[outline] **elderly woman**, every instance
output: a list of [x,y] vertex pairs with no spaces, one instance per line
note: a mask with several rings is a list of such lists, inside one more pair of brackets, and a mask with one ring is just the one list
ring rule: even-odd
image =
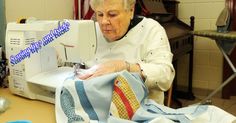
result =
[[[159,23],[151,19],[145,18],[138,18],[134,16],[134,8],[135,0],[91,0],[91,5],[95,12],[98,23],[97,31],[98,47],[95,58],[94,60],[87,63],[88,66],[92,68],[87,73],[78,75],[79,78],[84,79],[89,79],[84,81],[78,80],[74,81],[73,77],[67,80],[62,87],[57,89],[56,98],[56,111],[57,123],[88,122],[95,123],[99,122],[114,123],[135,123],[139,122],[162,123],[172,123],[176,122],[185,123],[235,123],[236,117],[214,106],[200,105],[196,105],[184,108],[177,109],[173,109],[163,106],[163,92],[169,88],[172,82],[174,75],[174,70],[172,64],[172,56],[166,34],[164,30]],[[146,93],[147,91],[139,77],[133,77],[137,74],[130,74],[126,71],[139,73],[142,76],[149,91],[149,97],[157,101],[146,99]],[[140,89],[138,90],[131,90],[133,89]],[[113,72],[119,72],[118,74]],[[110,75],[102,76],[106,74]]]
[[154,99],[158,104],[163,104],[164,100],[164,91],[168,90],[173,80],[175,74],[174,69],[172,65],[172,55],[166,33],[163,27],[156,21],[152,19],[143,17],[135,17],[134,12],[135,0],[90,0],[90,4],[92,8],[96,14],[96,18],[98,23],[97,28],[97,39],[98,43],[97,50],[94,60],[87,63],[87,65],[90,67],[97,64],[97,67],[95,71],[91,73],[79,76],[80,79],[87,79],[107,74],[124,70],[131,72],[136,72],[140,74],[149,90],[149,98]]

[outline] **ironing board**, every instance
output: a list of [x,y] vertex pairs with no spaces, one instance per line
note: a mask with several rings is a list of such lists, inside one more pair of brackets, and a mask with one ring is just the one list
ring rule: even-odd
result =
[[226,85],[233,80],[236,76],[236,69],[234,65],[231,60],[230,60],[228,56],[234,48],[236,44],[236,31],[231,31],[224,33],[217,32],[216,30],[201,30],[199,31],[192,31],[193,35],[204,37],[210,38],[214,40],[215,40],[216,43],[221,52],[222,52],[223,56],[226,60],[233,72],[231,76],[230,76],[218,87],[212,92],[204,99],[199,103],[203,104],[207,103],[207,101],[213,96]]

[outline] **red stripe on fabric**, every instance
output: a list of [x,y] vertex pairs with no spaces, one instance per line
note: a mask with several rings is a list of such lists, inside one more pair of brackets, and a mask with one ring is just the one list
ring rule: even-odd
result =
[[130,119],[131,119],[134,113],[133,114],[133,110],[128,100],[122,91],[121,89],[120,91],[120,87],[119,89],[115,84],[114,86],[114,90],[120,97],[126,108],[126,110]]
[[87,13],[85,15],[83,19],[91,19],[93,15],[94,12],[90,6],[89,9]]
[[74,19],[78,19],[78,0],[74,0]]
[[80,7],[81,7],[80,10],[80,16],[81,18],[79,19],[83,19],[84,15],[84,4],[85,0],[81,0]]

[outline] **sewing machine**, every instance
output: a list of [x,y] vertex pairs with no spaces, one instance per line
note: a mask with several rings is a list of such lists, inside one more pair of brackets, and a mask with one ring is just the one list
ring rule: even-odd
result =
[[90,59],[94,56],[96,49],[96,36],[95,25],[94,21],[90,20],[74,20],[52,21],[41,21],[37,20],[32,22],[22,24],[14,23],[8,23],[6,33],[6,55],[8,60],[10,72],[9,78],[9,86],[12,93],[28,98],[40,100],[52,103],[54,103],[55,95],[55,91],[56,87],[61,85],[61,84],[65,79],[74,75],[74,71],[73,67],[69,66],[64,66],[66,62],[66,64],[71,64],[84,62]]

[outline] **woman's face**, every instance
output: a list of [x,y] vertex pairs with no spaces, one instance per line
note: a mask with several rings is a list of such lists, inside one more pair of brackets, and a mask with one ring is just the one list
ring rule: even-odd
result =
[[127,31],[130,23],[130,21],[133,17],[133,15],[134,7],[133,7],[129,10],[125,10],[124,6],[123,5],[123,0],[104,0],[104,3],[103,3],[99,5],[95,8],[96,16],[96,18],[99,24],[101,30],[105,38],[106,38],[110,41],[114,41],[121,38]]

